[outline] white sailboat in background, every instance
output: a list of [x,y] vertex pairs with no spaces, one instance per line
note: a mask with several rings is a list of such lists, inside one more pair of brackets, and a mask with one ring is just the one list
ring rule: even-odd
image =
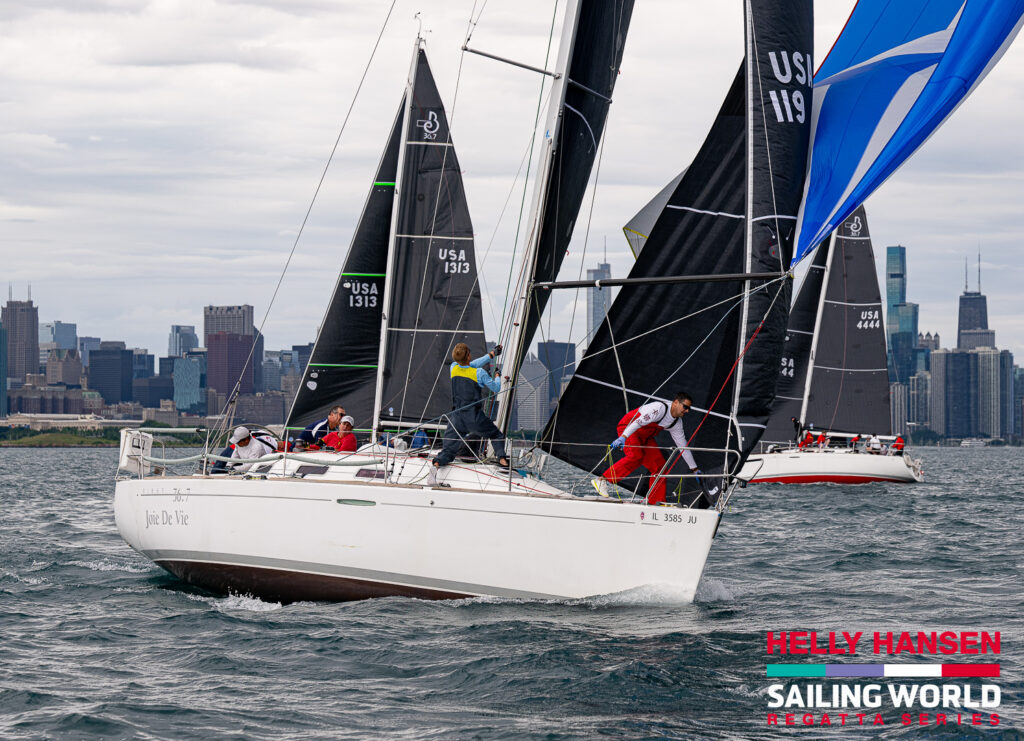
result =
[[[758,450],[748,458],[739,478],[755,483],[830,483],[851,484],[884,481],[910,483],[923,480],[921,462],[905,452],[893,450],[886,343],[881,296],[866,213],[862,205],[818,248],[791,311],[772,413]],[[822,433],[829,438],[827,446],[796,444],[809,431],[814,439]],[[866,446],[872,435],[887,443],[884,454],[872,454]]]

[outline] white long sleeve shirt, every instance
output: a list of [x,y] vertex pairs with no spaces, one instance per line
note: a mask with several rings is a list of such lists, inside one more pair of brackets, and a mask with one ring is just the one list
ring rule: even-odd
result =
[[688,444],[685,435],[681,418],[673,418],[670,412],[670,405],[664,402],[656,401],[639,407],[637,417],[627,426],[622,436],[627,438],[644,426],[656,423],[669,432],[676,447],[680,449],[684,460],[691,469],[696,469],[697,465],[691,453],[687,448]]
[[[232,452],[231,458],[246,460],[247,459],[257,459],[276,451],[271,450],[267,445],[255,437],[251,437],[249,443],[244,447],[236,444]],[[252,467],[253,463],[245,464],[229,464],[243,472],[248,470]]]

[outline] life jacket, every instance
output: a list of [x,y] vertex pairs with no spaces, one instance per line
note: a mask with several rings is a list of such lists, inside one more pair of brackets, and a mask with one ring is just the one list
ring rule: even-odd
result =
[[[656,421],[640,427],[635,434],[643,438],[648,438],[652,437],[662,430],[668,430],[671,426],[668,428],[662,427],[660,423],[664,420],[666,415],[669,414],[669,406],[662,402],[664,408],[662,413]],[[640,408],[638,407],[626,413],[619,421],[618,426],[624,430],[639,416]],[[681,418],[674,419],[672,424],[681,423]]]
[[453,406],[454,410],[461,411],[470,411],[481,408],[482,396],[481,389],[477,379],[477,368],[470,366],[464,366],[454,362],[450,366],[451,383]]

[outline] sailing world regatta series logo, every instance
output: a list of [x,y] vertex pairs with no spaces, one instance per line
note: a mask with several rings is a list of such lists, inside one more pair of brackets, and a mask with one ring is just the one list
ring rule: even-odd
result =
[[[767,726],[836,726],[869,728],[892,725],[931,728],[957,726],[999,726],[1000,686],[992,681],[1000,677],[1000,656],[1000,633],[982,631],[902,632],[882,631],[866,632],[767,631],[766,648],[769,662],[778,657],[786,661],[766,664],[767,688],[768,710],[766,718]],[[873,661],[868,664],[850,660],[839,663],[822,663],[824,657],[840,656],[849,658],[870,655]],[[890,657],[900,657],[895,663],[881,663]]]

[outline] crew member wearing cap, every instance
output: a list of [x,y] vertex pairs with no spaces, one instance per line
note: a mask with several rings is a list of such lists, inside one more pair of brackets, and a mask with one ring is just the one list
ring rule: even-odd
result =
[[308,426],[299,434],[297,439],[309,444],[321,444],[322,439],[331,432],[338,431],[342,417],[346,415],[345,409],[342,406],[338,405],[331,408],[328,416],[324,419],[313,423]]
[[[235,429],[230,438],[233,449],[230,457],[234,459],[257,459],[277,451],[269,443],[260,437],[254,437],[246,427],[240,426]],[[232,464],[237,470],[248,471],[254,463]]]
[[353,432],[354,420],[352,416],[346,415],[341,418],[338,430],[327,433],[322,439],[322,443],[325,447],[329,447],[341,452],[355,452],[358,447],[357,438]]

